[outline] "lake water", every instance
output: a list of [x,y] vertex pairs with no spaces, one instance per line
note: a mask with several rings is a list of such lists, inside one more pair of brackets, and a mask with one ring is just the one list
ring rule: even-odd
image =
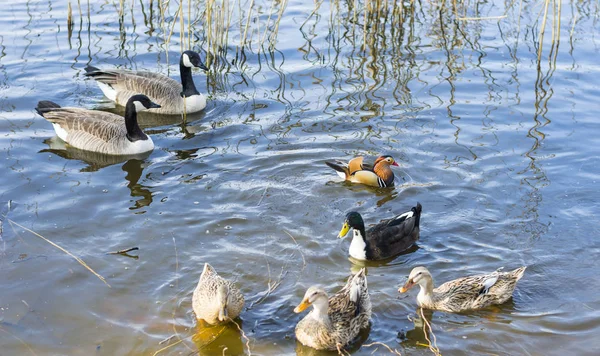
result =
[[[440,7],[433,2],[405,2],[403,9],[371,14],[365,23],[363,2],[324,2],[288,1],[275,33],[280,2],[253,1],[246,48],[239,48],[251,2],[232,2],[228,47],[211,60],[210,73],[194,72],[196,86],[210,98],[206,111],[185,118],[145,115],[139,119],[157,146],[149,156],[122,161],[83,152],[61,145],[50,124],[33,111],[38,100],[52,100],[62,105],[114,110],[95,83],[83,77],[85,65],[151,70],[178,77],[181,28],[176,18],[177,4],[169,4],[163,26],[157,1],[127,1],[119,24],[119,1],[96,1],[73,3],[73,32],[67,26],[67,1],[15,1],[0,5],[0,215],[0,342],[2,355],[171,355],[247,353],[246,340],[235,326],[197,330],[191,306],[192,293],[205,262],[239,285],[248,300],[240,322],[253,355],[311,354],[311,350],[296,343],[293,329],[302,316],[292,312],[310,285],[319,284],[331,293],[341,288],[348,274],[359,267],[347,258],[349,241],[335,239],[347,211],[357,209],[369,224],[402,212],[420,201],[423,211],[419,248],[385,263],[368,264],[368,278],[374,313],[371,327],[350,350],[357,355],[384,354],[388,351],[368,344],[382,342],[406,355],[430,355],[416,304],[416,289],[400,296],[397,290],[414,266],[427,265],[437,283],[463,276],[524,265],[529,266],[510,301],[498,307],[465,314],[426,313],[442,354],[596,355],[600,350],[599,208],[600,152],[598,2],[562,2],[559,26],[554,3],[549,6],[540,60],[538,54],[545,5],[540,2],[486,2]],[[343,183],[324,160],[381,153],[395,156],[396,188],[376,189]],[[192,48],[205,54],[208,47],[203,1],[199,10],[194,2]],[[110,288],[68,255],[16,224],[38,233],[77,256],[105,278]],[[130,257],[105,253],[136,246]],[[164,39],[173,30],[168,46]]]

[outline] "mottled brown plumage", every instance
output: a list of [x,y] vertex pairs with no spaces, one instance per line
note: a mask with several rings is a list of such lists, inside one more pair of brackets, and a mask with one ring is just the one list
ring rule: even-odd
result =
[[361,329],[367,327],[371,316],[371,305],[364,267],[356,274],[349,277],[345,286],[333,296],[328,299],[326,292],[321,288],[313,286],[308,289],[302,301],[294,310],[297,314],[312,305],[313,309],[296,326],[295,333],[298,340],[304,345],[320,350],[334,350],[343,348],[351,342],[358,334]]
[[411,272],[407,281],[399,291],[403,293],[418,283],[420,291],[417,297],[417,302],[420,307],[450,312],[459,312],[484,308],[489,306],[506,302],[512,295],[517,283],[523,275],[526,267],[521,267],[509,272],[500,272],[501,269],[489,274],[465,277],[447,282],[434,289],[432,276],[425,267],[415,267]]
[[377,187],[390,187],[394,185],[394,174],[390,167],[391,166],[399,166],[391,156],[379,156],[371,165],[364,157],[360,156],[352,159],[347,163],[342,161],[328,162],[330,161],[325,162],[328,166],[334,169],[343,178],[351,182],[364,184]]
[[207,263],[205,263],[204,269],[200,277],[198,284],[193,293],[192,306],[197,319],[203,320],[209,324],[213,325],[222,324],[238,317],[242,310],[244,305],[244,298],[239,289],[231,282],[223,278]]

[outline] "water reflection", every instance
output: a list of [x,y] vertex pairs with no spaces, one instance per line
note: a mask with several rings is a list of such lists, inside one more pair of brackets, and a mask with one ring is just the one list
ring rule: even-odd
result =
[[[301,356],[326,356],[339,355],[338,351],[329,351],[317,350],[307,346],[302,345],[301,343],[296,340],[296,355]],[[366,328],[361,330],[358,335],[356,339],[344,348],[342,352],[345,351],[348,353],[353,353],[359,350],[369,337],[371,329],[371,324]]]
[[429,327],[427,327],[423,317],[424,316],[426,321],[431,325],[434,311],[427,309],[423,309],[419,308],[416,312],[416,316],[412,320],[414,328],[405,332],[400,330],[398,333],[398,338],[403,341],[400,343],[406,347],[412,347],[428,345],[429,343],[428,339],[431,340],[432,338]]
[[78,160],[88,165],[78,171],[83,172],[95,172],[106,167],[124,162],[122,170],[127,173],[125,178],[128,182],[127,186],[130,190],[131,197],[140,197],[130,209],[133,210],[148,206],[153,202],[151,188],[138,183],[143,174],[144,164],[152,152],[148,152],[137,155],[128,155],[122,156],[108,155],[100,153],[76,149],[68,145],[58,137],[55,136],[44,141],[50,148],[39,151],[39,153],[44,153],[49,152],[63,158],[71,160]]
[[239,327],[232,323],[228,323],[224,325],[218,325],[212,326],[207,324],[202,321],[198,321],[196,333],[191,337],[198,349],[198,355],[219,355],[223,354],[230,355],[244,355],[246,350],[245,342],[243,342],[241,332],[242,322],[239,318],[235,320]]
[[81,169],[80,172],[94,172],[108,166],[124,162],[130,159],[146,160],[150,156],[151,152],[147,152],[139,155],[122,156],[108,155],[100,153],[82,150],[74,148],[68,145],[58,137],[56,136],[43,141],[50,147],[47,149],[40,150],[39,153],[49,152],[66,159],[73,160],[78,160],[87,164],[87,166]]

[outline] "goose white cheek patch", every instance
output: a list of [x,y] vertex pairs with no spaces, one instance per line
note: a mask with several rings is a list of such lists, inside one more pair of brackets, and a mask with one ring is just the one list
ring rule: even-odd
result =
[[141,111],[146,110],[148,109],[139,101],[135,101],[133,102],[137,113]]
[[190,60],[188,55],[183,53],[182,58],[184,66],[190,68],[194,67]]

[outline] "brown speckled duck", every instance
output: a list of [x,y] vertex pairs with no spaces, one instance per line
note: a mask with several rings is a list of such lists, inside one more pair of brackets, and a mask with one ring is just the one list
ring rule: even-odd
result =
[[484,308],[489,306],[506,302],[512,295],[517,283],[524,274],[526,267],[521,267],[509,272],[501,272],[502,268],[489,274],[465,277],[447,282],[434,289],[432,276],[425,267],[415,267],[411,272],[407,281],[398,291],[402,294],[417,284],[421,287],[417,298],[417,304],[423,308],[432,309],[449,312],[460,312]]
[[347,214],[343,225],[337,237],[342,238],[347,235],[350,229],[353,228],[353,236],[349,251],[350,256],[355,259],[363,261],[368,260],[380,260],[389,258],[397,255],[411,247],[419,238],[420,234],[420,219],[422,208],[421,204],[419,203],[408,211],[389,219],[385,220],[366,230],[364,224],[362,217],[358,212],[353,211]]
[[202,320],[212,325],[222,324],[238,317],[244,305],[244,298],[239,289],[233,283],[222,278],[218,274],[208,263],[205,263],[203,271],[201,275],[197,286],[193,293],[192,306],[197,319]]
[[392,187],[394,184],[394,174],[390,167],[391,166],[398,166],[393,157],[388,155],[378,156],[372,165],[367,162],[364,157],[360,156],[354,158],[347,163],[341,161],[329,162],[324,162],[330,167],[337,171],[339,176],[353,183],[360,183],[371,186],[378,187]]
[[361,329],[367,327],[371,316],[371,305],[364,267],[357,274],[350,276],[345,286],[329,299],[325,291],[321,288],[313,286],[307,290],[301,303],[294,309],[294,313],[300,313],[312,305],[314,309],[297,324],[295,331],[296,337],[303,345],[320,350],[340,350],[357,337]]

